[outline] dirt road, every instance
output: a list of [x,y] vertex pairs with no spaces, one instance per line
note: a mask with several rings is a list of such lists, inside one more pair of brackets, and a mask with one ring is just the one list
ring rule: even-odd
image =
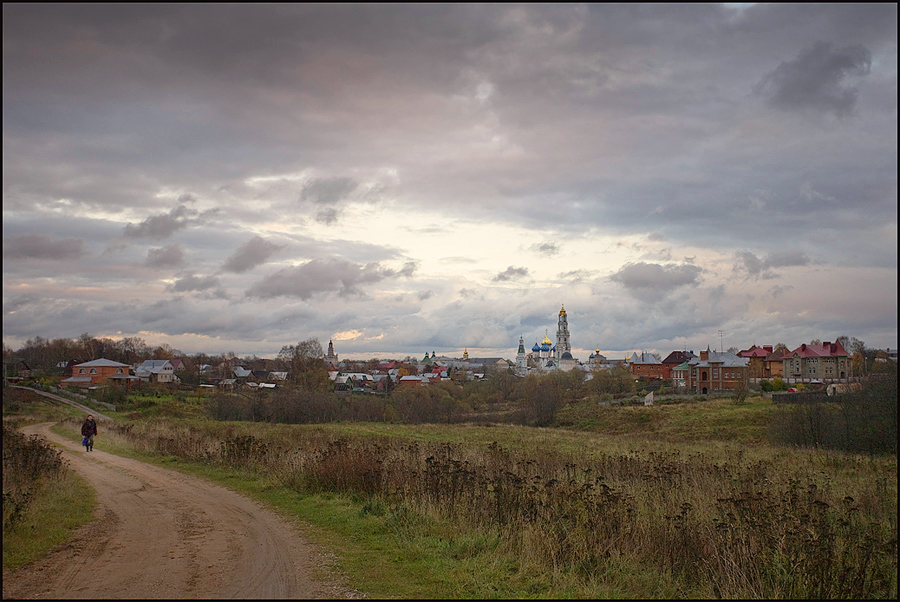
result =
[[300,537],[293,525],[246,497],[196,478],[97,450],[87,453],[78,444],[51,433],[48,423],[22,429],[27,434],[37,433],[60,446],[69,465],[98,491],[98,520],[80,530],[73,541],[37,563],[3,577],[3,598],[93,599],[150,598],[359,598],[359,593],[312,577],[324,575],[325,557]]

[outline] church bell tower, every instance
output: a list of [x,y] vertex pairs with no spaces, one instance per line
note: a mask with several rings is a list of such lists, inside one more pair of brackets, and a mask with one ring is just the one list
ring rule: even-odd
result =
[[571,353],[567,316],[567,315],[563,305],[559,313],[558,326],[555,349],[555,356],[558,361],[564,353],[567,352]]

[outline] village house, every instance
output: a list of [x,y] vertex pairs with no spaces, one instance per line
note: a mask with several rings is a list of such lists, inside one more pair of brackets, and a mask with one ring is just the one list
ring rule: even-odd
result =
[[783,362],[784,375],[792,382],[799,382],[818,381],[823,382],[848,381],[851,375],[851,359],[849,354],[839,342],[826,342],[820,345],[804,344],[785,355]]
[[167,383],[178,382],[178,378],[175,374],[175,366],[171,360],[144,360],[135,370],[135,375],[144,382],[159,383]]
[[639,355],[636,351],[631,357],[629,361],[629,365],[631,373],[635,378],[656,379],[668,378],[666,367],[661,360],[652,354],[641,352]]
[[74,365],[73,368],[73,376],[62,380],[60,384],[64,386],[73,386],[86,388],[99,385],[114,377],[129,377],[129,365],[103,358],[99,359]]
[[716,352],[708,349],[700,352],[700,356],[678,366],[673,371],[673,380],[677,386],[683,386],[686,391],[703,394],[714,392],[745,390],[749,385],[749,360],[728,352]]
[[758,346],[754,344],[748,349],[740,351],[737,355],[740,357],[749,359],[749,369],[750,377],[755,379],[766,378],[770,376],[768,372],[766,358],[773,353],[773,347],[770,345]]
[[693,351],[685,351],[672,351],[666,358],[662,360],[664,377],[661,377],[667,379],[673,377],[675,367],[687,362],[696,357]]

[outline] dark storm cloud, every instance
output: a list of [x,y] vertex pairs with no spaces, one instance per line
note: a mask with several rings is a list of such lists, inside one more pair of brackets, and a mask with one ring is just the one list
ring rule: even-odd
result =
[[282,249],[286,245],[280,245],[266,240],[259,236],[255,236],[236,250],[233,255],[228,258],[223,266],[223,270],[228,272],[241,273],[246,272],[257,266],[266,262],[273,254]]
[[773,106],[783,109],[813,109],[842,116],[852,113],[860,91],[846,81],[853,76],[869,75],[872,59],[871,51],[860,44],[835,49],[832,44],[820,42],[802,51],[796,59],[783,62],[755,85],[754,91],[767,97]]
[[148,250],[145,265],[149,267],[168,268],[173,268],[180,267],[184,261],[184,250],[181,244],[173,244],[165,247]]
[[341,297],[356,296],[365,296],[362,287],[380,282],[386,279],[411,277],[417,268],[414,262],[407,262],[400,271],[382,267],[379,263],[359,264],[336,258],[321,258],[312,260],[304,264],[280,270],[262,280],[247,291],[246,296],[264,299],[285,296],[307,300],[319,294],[336,291]]
[[28,259],[63,260],[80,259],[85,253],[84,239],[72,239],[54,240],[47,236],[39,234],[24,234],[6,239],[4,243],[4,257],[11,259]]
[[740,251],[735,254],[736,263],[733,269],[735,273],[742,274],[749,278],[771,279],[777,277],[777,273],[772,270],[778,268],[804,266],[810,264],[810,259],[803,252],[796,250],[788,250],[786,251],[774,251],[762,259],[750,251]]
[[609,277],[610,279],[621,284],[631,292],[639,293],[650,292],[666,294],[682,286],[696,285],[699,277],[703,270],[696,266],[684,264],[679,265],[671,264],[664,265],[652,263],[640,262],[636,263],[628,263],[617,272]]
[[492,280],[494,282],[504,282],[524,278],[529,275],[529,270],[525,267],[518,267],[510,266],[505,270],[497,274]]
[[182,204],[167,213],[148,217],[136,225],[130,223],[125,226],[124,233],[125,238],[148,238],[154,240],[164,240],[176,232],[189,226],[198,214],[196,210],[191,209]]

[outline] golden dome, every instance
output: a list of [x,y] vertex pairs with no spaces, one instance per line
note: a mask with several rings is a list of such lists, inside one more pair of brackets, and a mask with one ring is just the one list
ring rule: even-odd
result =
[[559,315],[562,316],[567,315],[565,310],[563,305],[562,307],[561,305],[561,311],[560,309]]
[[541,344],[544,345],[544,344],[548,345],[552,345],[552,341],[550,340],[548,336],[544,336],[546,337],[543,339]]

